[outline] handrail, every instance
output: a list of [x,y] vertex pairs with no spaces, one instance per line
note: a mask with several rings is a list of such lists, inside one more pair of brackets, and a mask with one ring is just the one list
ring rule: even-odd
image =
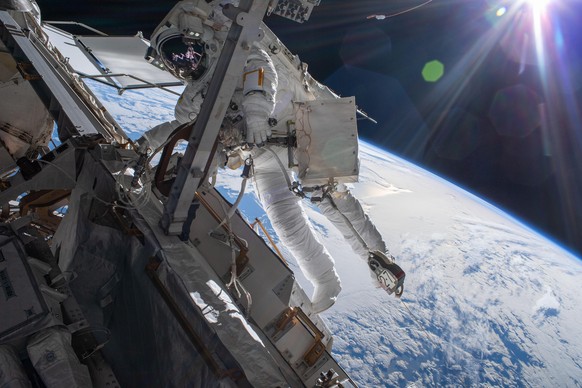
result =
[[101,31],[87,25],[83,23],[72,21],[44,21],[42,22],[46,24],[57,25],[76,25],[85,28],[102,36],[109,36],[109,35]]
[[[119,94],[126,90],[140,89],[147,88],[158,88],[162,90],[175,95],[179,96],[182,94],[165,88],[170,87],[174,87],[183,86],[183,82],[177,81],[174,83],[168,83],[164,85],[151,82],[127,73],[113,73],[94,75],[89,75],[78,72],[77,73],[81,79],[89,78],[107,85],[113,87],[118,90]],[[134,79],[147,85],[148,86],[126,87],[120,87],[114,84],[112,84],[98,80],[97,78],[109,78],[111,77],[128,77]]]
[[255,225],[259,225],[259,226],[273,247],[277,254],[286,265],[288,266],[288,264],[283,255],[263,224],[258,218],[255,218],[255,222],[252,223],[251,226],[254,230]]

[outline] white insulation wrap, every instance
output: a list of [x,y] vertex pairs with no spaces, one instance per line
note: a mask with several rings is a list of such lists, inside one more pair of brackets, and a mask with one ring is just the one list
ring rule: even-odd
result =
[[[175,237],[167,237],[157,225],[161,215],[161,204],[150,192],[137,209],[129,209],[137,228],[143,233],[142,238],[128,236],[117,223],[110,220],[111,210],[103,203],[111,201],[109,188],[114,187],[111,177],[104,173],[101,164],[86,156],[83,161],[78,184],[72,194],[68,212],[62,222],[53,244],[59,252],[59,263],[67,270],[73,270],[79,275],[71,286],[92,326],[109,328],[112,338],[102,350],[112,365],[125,365],[114,372],[122,386],[176,386],[223,387],[234,386],[234,381],[225,371],[241,371],[252,386],[263,387],[288,386],[275,361],[226,290],[219,286],[221,281],[192,244],[184,243]],[[204,351],[192,343],[193,332]],[[155,271],[145,269],[153,261],[158,265]],[[117,276],[119,280],[115,287],[109,286]],[[205,353],[213,359],[210,363],[203,358]],[[110,162],[109,169],[114,170],[116,162]],[[182,325],[185,321],[189,327],[189,332]]]
[[47,388],[71,387],[72,388],[78,387],[83,388],[92,386],[89,372],[86,366],[80,363],[71,345],[71,335],[65,327],[54,326],[43,330],[33,335],[29,340],[27,347],[28,354],[32,364]]
[[[297,197],[290,191],[283,172],[274,154],[270,152],[258,152],[254,159],[255,171],[254,179],[262,204],[277,235],[294,256],[307,279],[315,286],[315,292],[312,300],[314,312],[320,312],[331,306],[335,301],[341,289],[339,278],[334,268],[334,262],[330,254],[317,238],[307,217]],[[286,156],[286,149],[278,148],[279,158],[283,160]]]
[[21,361],[12,347],[8,345],[0,345],[0,387],[13,388],[28,388],[32,386],[23,368]]
[[[182,311],[187,312],[195,308],[203,309],[206,322],[216,333],[220,340],[232,354],[244,371],[246,376],[253,386],[276,387],[288,386],[276,364],[256,332],[247,322],[243,314],[229,295],[220,285],[222,283],[198,252],[190,245],[177,242],[176,238],[167,237],[160,230],[156,235],[161,246],[164,260],[168,265],[167,270],[160,273],[160,279],[175,290],[175,295],[189,295],[188,299],[177,299],[181,304]],[[142,209],[141,214],[150,225],[157,225],[160,214],[152,210],[153,206]]]
[[296,158],[299,165],[299,176],[304,186],[323,184],[328,183],[330,178],[335,178],[335,181],[342,183],[357,181],[359,172],[357,127],[356,120],[356,110],[354,97],[329,100],[320,100],[297,103],[297,115],[295,123],[298,147],[296,153]]

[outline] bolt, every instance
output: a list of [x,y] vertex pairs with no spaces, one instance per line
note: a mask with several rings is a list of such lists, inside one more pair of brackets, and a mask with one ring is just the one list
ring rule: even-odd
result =
[[45,360],[48,362],[52,362],[56,360],[56,356],[54,352],[52,351],[48,351],[45,355]]

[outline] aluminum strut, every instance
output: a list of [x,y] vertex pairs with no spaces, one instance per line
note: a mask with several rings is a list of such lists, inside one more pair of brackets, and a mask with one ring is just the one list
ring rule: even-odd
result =
[[263,33],[259,27],[266,12],[269,0],[241,0],[239,7],[225,7],[225,14],[233,19],[232,25],[218,61],[199,115],[188,140],[188,145],[184,156],[179,164],[176,178],[168,197],[161,221],[161,226],[167,235],[178,235],[182,233],[183,226],[188,218],[188,213],[197,190],[200,185],[206,177],[217,145],[217,138],[220,127],[241,74],[253,42],[261,39]]

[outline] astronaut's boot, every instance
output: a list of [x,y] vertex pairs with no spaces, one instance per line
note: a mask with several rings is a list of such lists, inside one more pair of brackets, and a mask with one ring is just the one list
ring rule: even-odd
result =
[[395,262],[393,255],[379,251],[371,251],[369,254],[368,263],[372,277],[378,286],[390,294],[394,293],[398,298],[402,295],[404,287],[405,273]]
[[311,299],[312,303],[312,313],[320,313],[330,308],[335,302],[341,290],[341,283],[336,271],[332,268],[324,273],[318,280],[315,286],[314,293]]

